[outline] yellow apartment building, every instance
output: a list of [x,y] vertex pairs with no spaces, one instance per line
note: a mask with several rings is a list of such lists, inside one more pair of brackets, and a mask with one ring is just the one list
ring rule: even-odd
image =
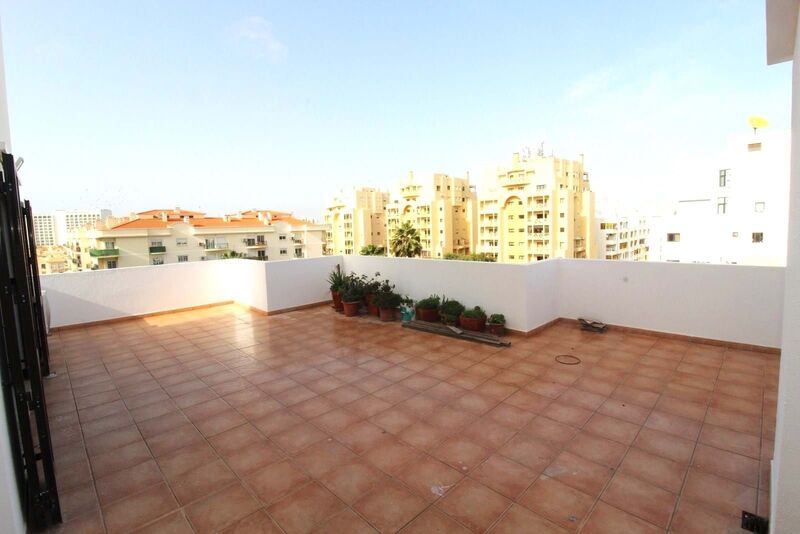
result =
[[48,245],[44,246],[37,246],[36,249],[38,271],[40,275],[62,273],[70,270],[70,264],[68,260],[68,251],[66,247],[55,245]]
[[410,172],[408,178],[402,182],[396,190],[392,192],[386,209],[387,231],[387,244],[394,230],[406,222],[410,222],[420,233],[422,248],[421,257],[440,258],[449,253],[467,254],[474,252],[477,236],[476,226],[477,212],[477,196],[474,186],[470,186],[469,175],[465,178],[451,177],[445,174],[436,173],[429,178],[419,180]]
[[324,210],[324,222],[328,227],[326,238],[326,254],[358,254],[361,249],[368,245],[387,246],[386,223],[386,213],[385,208],[389,201],[389,193],[372,188],[362,187],[337,195]]
[[552,258],[599,258],[594,237],[594,195],[583,167],[583,162],[542,155],[520,157],[520,153],[514,153],[511,166],[498,168],[496,180],[490,190],[480,196],[478,226],[478,252],[490,254],[499,262],[512,263],[525,263]]
[[293,217],[290,213],[265,210],[250,210],[220,217],[208,217],[204,213],[177,209],[143,211],[125,219],[110,219],[83,227],[71,233],[68,245],[71,270],[89,270],[220,259],[234,255],[265,261],[322,256],[326,237],[326,226]]

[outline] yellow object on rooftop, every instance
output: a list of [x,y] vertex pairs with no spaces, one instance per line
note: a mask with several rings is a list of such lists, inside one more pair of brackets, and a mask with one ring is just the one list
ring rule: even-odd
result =
[[759,128],[766,128],[769,124],[768,120],[764,117],[758,116],[749,116],[748,119],[748,123],[755,131]]

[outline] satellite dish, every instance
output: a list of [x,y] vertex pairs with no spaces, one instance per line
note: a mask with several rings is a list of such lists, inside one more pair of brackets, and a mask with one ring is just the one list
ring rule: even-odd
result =
[[757,129],[767,127],[769,123],[767,119],[763,117],[759,116],[749,116],[748,119],[748,123],[753,129],[754,133],[756,133]]

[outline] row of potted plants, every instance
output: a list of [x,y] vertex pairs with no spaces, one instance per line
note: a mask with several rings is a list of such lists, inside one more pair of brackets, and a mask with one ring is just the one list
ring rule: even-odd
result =
[[377,272],[373,278],[353,273],[345,274],[338,265],[328,277],[334,308],[349,317],[356,316],[365,307],[370,315],[378,316],[383,321],[393,321],[399,312],[403,320],[410,320],[415,314],[417,319],[430,322],[442,322],[446,324],[459,326],[465,330],[481,331],[485,329],[496,335],[502,335],[505,330],[505,317],[501,314],[487,315],[482,308],[478,306],[468,309],[457,300],[432,295],[414,303],[410,298],[405,297],[394,291],[395,287],[389,280],[382,280]]
[[482,331],[486,328],[491,334],[502,335],[505,331],[505,318],[503,314],[492,314],[487,316],[486,312],[479,306],[468,309],[459,301],[436,295],[432,295],[416,302],[415,309],[417,319],[430,322],[442,322],[449,325],[459,326],[465,330],[476,331]]

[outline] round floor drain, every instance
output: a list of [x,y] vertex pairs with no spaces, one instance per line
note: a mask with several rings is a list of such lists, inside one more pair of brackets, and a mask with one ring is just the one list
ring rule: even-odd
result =
[[559,363],[566,365],[576,365],[581,363],[581,360],[577,357],[573,355],[565,354],[555,356],[555,360]]

